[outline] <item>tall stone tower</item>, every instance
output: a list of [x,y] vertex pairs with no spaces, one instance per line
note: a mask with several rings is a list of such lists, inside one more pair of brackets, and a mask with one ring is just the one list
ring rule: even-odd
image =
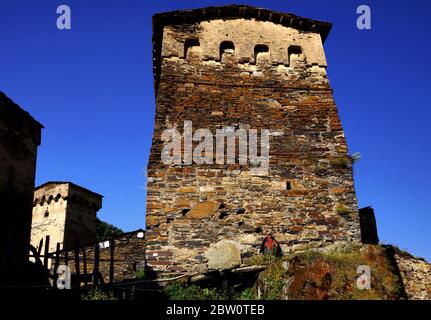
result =
[[46,236],[49,236],[49,252],[55,252],[57,243],[60,243],[60,249],[70,249],[89,245],[94,243],[96,239],[97,218],[96,217],[97,211],[102,207],[102,196],[89,190],[69,182],[48,182],[36,188],[34,195],[32,228],[31,233],[31,243],[35,248],[39,247],[41,239],[43,239],[41,251],[44,252]]
[[[224,6],[157,14],[153,18],[153,47],[156,114],[154,134],[148,168],[147,217],[148,265],[154,269],[167,271],[224,268],[217,260],[217,248],[221,248],[223,255],[238,250],[240,258],[256,253],[264,236],[270,233],[280,242],[284,252],[318,246],[337,241],[359,241],[360,233],[357,204],[352,175],[352,164],[326,72],[327,66],[323,46],[332,24],[299,17],[294,15],[246,6]],[[193,134],[202,127],[212,132],[244,129],[249,135],[245,142],[237,141],[236,162],[198,164],[190,160],[190,148],[187,144],[187,132],[191,128]],[[251,153],[251,130],[269,129],[269,171],[262,173],[253,172],[251,163],[238,162],[240,147],[248,147],[249,162]],[[180,163],[162,161],[162,153],[166,155],[166,129],[176,129],[182,136]],[[192,152],[200,144],[201,140],[188,137],[193,141]],[[215,150],[216,138],[210,138]]]
[[0,284],[17,284],[22,282],[27,272],[26,265],[28,259],[32,213],[32,204],[35,176],[37,149],[41,141],[41,130],[43,126],[17,105],[2,92],[0,92],[0,225],[2,229],[0,233]]

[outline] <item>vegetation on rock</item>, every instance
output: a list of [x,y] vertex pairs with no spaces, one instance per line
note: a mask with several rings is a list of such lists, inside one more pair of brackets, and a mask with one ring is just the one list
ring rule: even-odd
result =
[[257,298],[252,288],[246,288],[243,290],[235,290],[234,288],[223,285],[219,287],[206,287],[195,284],[189,284],[181,282],[176,282],[166,286],[163,290],[164,295],[171,300],[252,300]]
[[99,288],[93,288],[86,292],[87,293],[81,295],[81,299],[84,300],[99,301],[116,300],[118,299],[114,297],[114,295],[112,291],[108,292],[103,290]]
[[340,203],[338,203],[336,207],[336,211],[339,215],[344,217],[348,217],[352,211],[345,205]]
[[[400,282],[386,249],[380,246],[351,245],[345,247],[340,251],[338,247],[324,252],[312,251],[300,253],[275,261],[269,265],[267,269],[260,274],[256,284],[260,299],[292,299],[296,300],[347,299],[363,299],[367,300],[374,299],[397,299],[404,298]],[[359,266],[369,266],[371,271],[371,289],[361,289],[357,285],[357,281],[360,275],[357,271]]]
[[[225,299],[300,300],[321,300],[325,299],[348,300],[401,299],[406,297],[391,255],[386,246],[345,243],[334,245],[324,248],[309,250],[284,256],[279,258],[272,255],[257,255],[243,260],[243,264],[248,266],[259,265],[266,265],[266,269],[258,274],[253,283],[247,287],[232,286],[225,283],[222,287],[182,283],[180,282],[170,284],[164,288],[164,293],[169,299],[180,300],[221,300]],[[362,289],[357,285],[358,279],[361,275],[358,271],[358,266],[367,266],[371,269],[370,289]]]

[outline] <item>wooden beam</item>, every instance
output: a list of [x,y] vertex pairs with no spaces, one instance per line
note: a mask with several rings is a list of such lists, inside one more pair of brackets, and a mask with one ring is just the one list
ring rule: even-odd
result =
[[37,247],[37,251],[40,257],[42,251],[43,243],[43,238],[41,238],[39,244],[38,249]]
[[100,250],[99,243],[96,243],[94,247],[94,257],[93,276],[93,286],[97,286],[99,282],[99,262]]
[[110,285],[112,285],[114,281],[114,266],[115,252],[114,250],[115,242],[112,238],[112,240],[110,240],[110,266],[109,281]]
[[46,269],[47,268],[48,268],[49,249],[50,236],[48,234],[45,239],[44,256],[43,263]]
[[88,281],[87,276],[88,276],[87,267],[87,259],[86,250],[84,247],[83,252],[83,265],[84,281],[84,285],[86,286],[88,285]]
[[77,281],[78,289],[80,286],[80,265],[79,252],[79,248],[77,248],[74,250],[75,260],[75,274]]
[[60,249],[60,243],[57,242],[56,246],[56,250],[54,266],[54,287],[57,287],[57,282],[58,276],[57,271],[59,266],[60,260],[60,254],[61,256]]

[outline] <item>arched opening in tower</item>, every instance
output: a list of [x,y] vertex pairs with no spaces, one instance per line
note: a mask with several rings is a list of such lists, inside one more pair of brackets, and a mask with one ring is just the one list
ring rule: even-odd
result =
[[232,41],[223,41],[220,45],[220,51],[219,49],[220,56],[220,60],[221,62],[225,61],[234,57],[235,49],[235,47]]

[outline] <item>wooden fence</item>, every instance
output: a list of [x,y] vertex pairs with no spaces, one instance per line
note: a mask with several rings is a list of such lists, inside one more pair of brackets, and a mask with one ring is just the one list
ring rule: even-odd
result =
[[[109,244],[109,260],[100,260],[100,243],[96,243],[94,246],[94,254],[92,259],[87,256],[87,251],[90,247],[76,248],[73,250],[60,250],[60,243],[56,243],[56,252],[49,252],[50,237],[46,235],[45,240],[41,239],[37,250],[32,250],[30,257],[33,257],[37,263],[42,264],[50,275],[54,287],[58,286],[57,281],[59,276],[58,271],[60,265],[67,265],[71,277],[73,272],[72,286],[77,287],[92,285],[95,286],[108,284],[111,285],[114,283],[114,274],[115,240],[108,240]],[[101,261],[109,261],[109,278],[108,283],[105,283],[104,279],[99,269],[99,265]],[[69,259],[74,259],[74,270],[70,270],[69,265]],[[91,266],[92,271],[89,273],[89,266]],[[41,253],[43,246],[44,248],[44,254]]]

